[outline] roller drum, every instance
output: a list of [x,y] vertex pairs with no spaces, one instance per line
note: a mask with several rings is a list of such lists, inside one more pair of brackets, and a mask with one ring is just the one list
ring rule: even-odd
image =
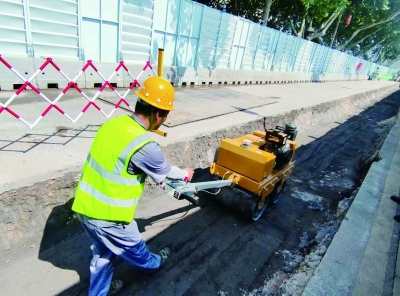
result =
[[257,208],[260,197],[253,193],[240,187],[233,187],[235,188],[228,187],[224,187],[215,197],[217,201],[235,211],[238,212],[248,219],[252,221],[257,221],[265,210],[267,204],[266,202],[261,210]]

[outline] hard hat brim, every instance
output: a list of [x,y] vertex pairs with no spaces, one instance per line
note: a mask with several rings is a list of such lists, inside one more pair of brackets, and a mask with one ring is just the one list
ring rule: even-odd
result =
[[135,91],[135,93],[140,99],[144,101],[150,105],[151,105],[157,108],[162,110],[173,111],[174,109],[174,107],[172,106],[169,107],[161,106],[161,104],[158,104],[150,100],[145,96],[143,96],[143,94],[138,91]]

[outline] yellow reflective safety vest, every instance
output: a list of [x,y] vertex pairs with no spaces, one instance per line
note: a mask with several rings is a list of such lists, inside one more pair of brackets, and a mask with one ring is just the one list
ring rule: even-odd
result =
[[137,205],[144,188],[146,175],[145,173],[134,175],[129,174],[127,170],[130,159],[133,154],[148,143],[153,141],[148,135],[146,130],[130,116],[121,116],[104,123],[97,132],[82,172],[82,176],[78,184],[72,210],[92,218],[101,220],[130,223],[134,219],[135,211]]

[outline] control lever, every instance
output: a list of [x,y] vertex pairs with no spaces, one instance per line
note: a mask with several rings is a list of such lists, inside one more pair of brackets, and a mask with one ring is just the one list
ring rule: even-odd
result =
[[205,182],[191,183],[186,181],[176,180],[172,180],[162,183],[161,187],[167,194],[173,197],[178,200],[185,199],[193,204],[197,205],[199,201],[194,198],[197,194],[200,191],[213,188],[219,188],[227,186],[231,186],[233,180],[222,180]]

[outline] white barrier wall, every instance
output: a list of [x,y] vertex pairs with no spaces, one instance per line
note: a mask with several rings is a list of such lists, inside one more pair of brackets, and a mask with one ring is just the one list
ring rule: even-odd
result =
[[[37,59],[52,57],[55,61],[70,64],[70,68],[90,60],[114,67],[116,62],[123,60],[128,64],[141,64],[148,59],[156,65],[158,48],[164,48],[165,54],[166,77],[175,84],[244,83],[248,81],[258,82],[319,81],[343,79],[364,79],[379,67],[381,75],[396,71],[299,38],[277,31],[242,18],[225,13],[188,0],[0,0],[0,55],[4,58],[13,60],[19,65],[26,63],[25,70],[35,66]],[[11,77],[0,70],[0,89],[9,89]],[[361,70],[357,72],[356,68],[359,63],[363,63]],[[48,74],[49,80],[56,80]],[[84,84],[91,88],[91,82]]]

